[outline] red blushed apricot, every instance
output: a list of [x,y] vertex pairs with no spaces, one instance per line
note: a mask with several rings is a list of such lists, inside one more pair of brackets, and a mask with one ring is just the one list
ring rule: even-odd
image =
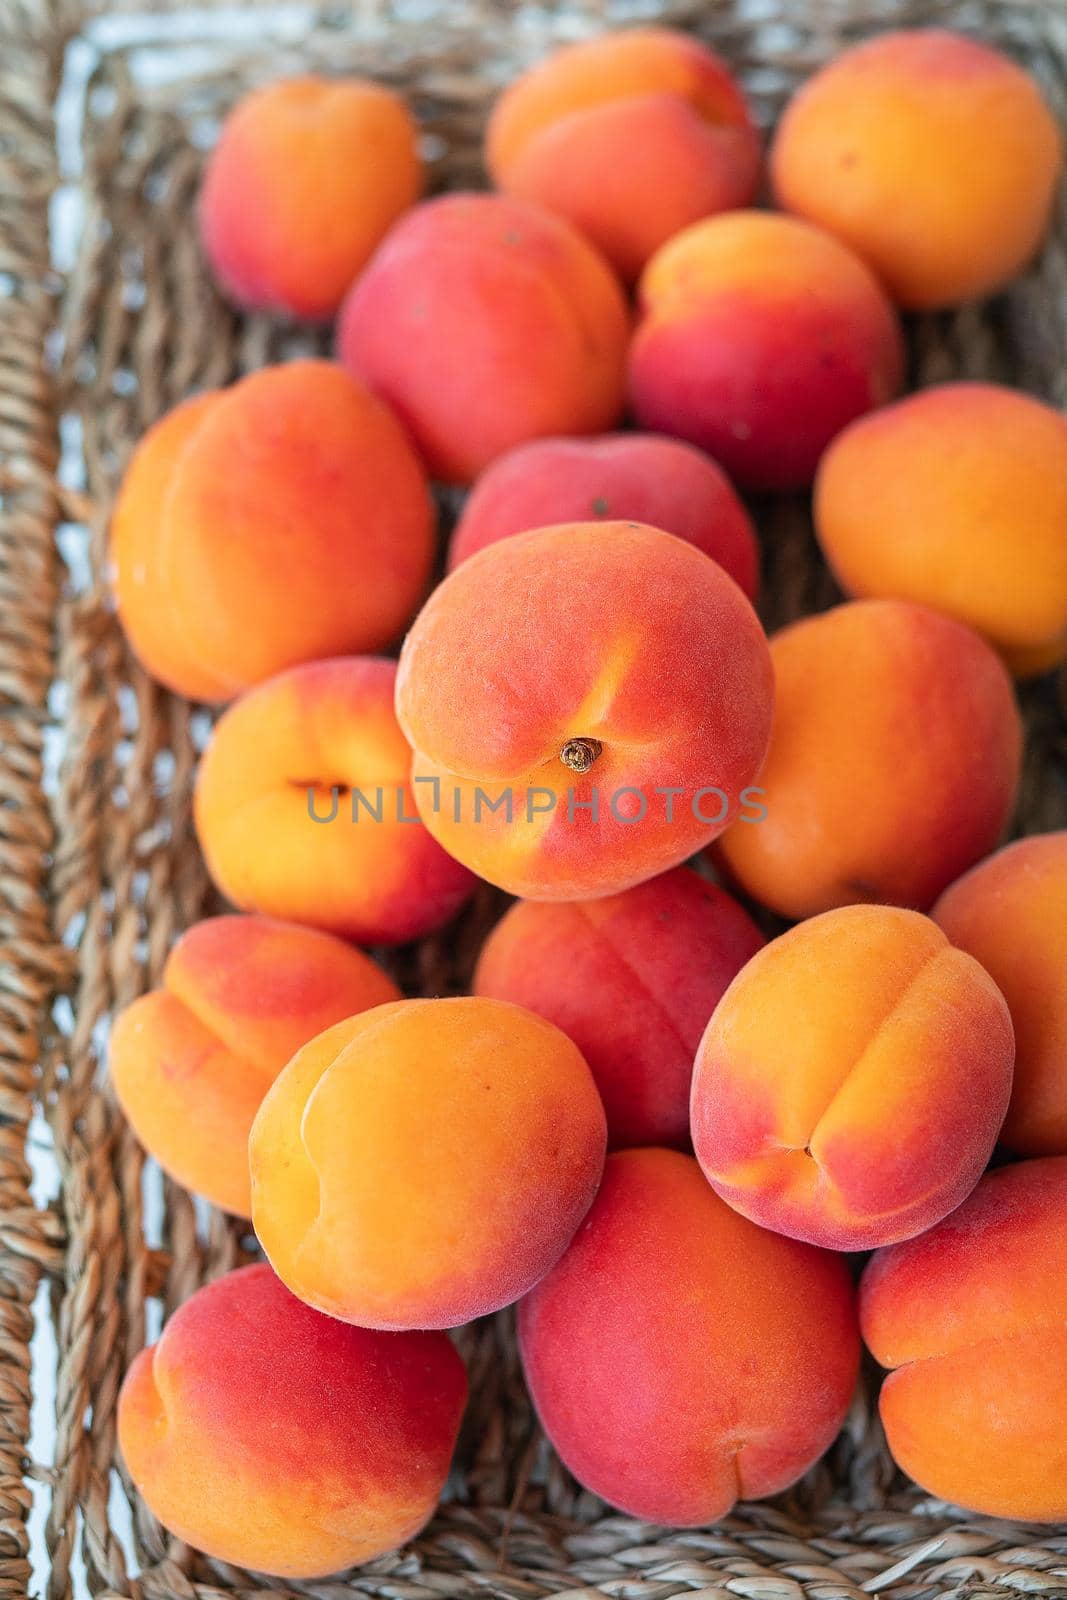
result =
[[1001,988],[1011,1012],[1016,1036],[1016,1064],[1012,1097],[1002,1134],[1003,1144],[1020,1155],[1067,1155],[1067,830],[1025,838],[1007,846],[963,876],[938,899],[931,914],[954,944],[980,961]]
[[629,388],[634,413],[641,427],[686,439],[708,451],[742,487],[759,490],[800,488],[810,483],[822,450],[845,425],[896,395],[903,379],[903,345],[896,314],[871,271],[829,234],[787,217],[740,210],[695,224],[667,243],[651,260],[639,284],[641,315],[630,353]]
[[449,852],[491,882],[527,899],[584,900],[626,888],[684,861],[744,810],[746,789],[756,780],[769,732],[773,687],[765,638],[749,603],[720,567],[683,540],[639,524],[603,522],[547,528],[498,542],[459,566],[433,594],[405,640],[397,679],[397,717],[416,753],[413,771],[417,802],[429,830]]
[[330,1026],[362,1010],[401,998],[398,988],[368,957],[344,942],[311,929],[255,916],[220,916],[195,925],[180,938],[167,959],[161,987],[137,999],[117,1016],[109,1040],[109,1072],[120,1105],[142,1144],[173,1178],[223,1209],[242,1216],[252,1215],[247,1148],[250,1128],[266,1090],[299,1047]]
[[417,819],[410,781],[411,755],[393,711],[395,663],[377,658],[353,657],[304,664],[250,690],[222,715],[201,760],[194,798],[195,827],[209,871],[220,890],[239,908],[297,921],[368,944],[406,942],[444,926],[468,900],[475,883],[470,874],[443,851]]
[[859,1346],[852,1286],[843,1260],[753,1226],[721,1202],[704,1182],[695,1161],[677,1152],[645,1148],[612,1155],[590,1216],[559,1264],[519,1307],[519,1337],[526,1379],[543,1426],[560,1457],[583,1485],[629,1515],[675,1526],[698,1526],[726,1516],[737,1501],[779,1493],[801,1476],[831,1444],[847,1413],[857,1373]]
[[861,1331],[876,1360],[891,1370],[882,1387],[880,1409],[889,1447],[899,1466],[931,1494],[982,1514],[1019,1520],[1061,1522],[1067,1517],[1067,1401],[1062,1376],[1067,1360],[1067,1328],[1063,1316],[1063,1285],[1067,1278],[1067,1159],[1025,1161],[990,1172],[958,1210],[923,1236],[877,1253],[865,1271],[860,1293]]
[[198,211],[205,257],[226,293],[242,307],[283,311],[314,320],[330,317],[390,226],[422,193],[425,178],[417,147],[417,128],[401,99],[386,88],[360,78],[336,81],[310,76],[287,79],[246,95],[227,119],[206,169]]
[[1020,772],[1023,733],[1009,677],[993,650],[971,630],[923,606],[893,600],[852,602],[786,627],[770,641],[776,688],[776,712],[770,748],[760,779],[766,816],[756,825],[734,826],[719,844],[722,860],[747,893],[794,920],[854,902],[877,901],[926,910],[945,886],[997,845],[1014,807]]
[[1035,253],[1048,226],[1061,159],[1061,133],[1034,80],[1004,55],[972,39],[939,29],[883,33],[845,52],[805,83],[786,109],[771,154],[772,178],[778,203],[835,233],[868,261],[901,305],[921,311],[952,305],[994,292],[1015,276]]
[[820,545],[839,582],[852,595],[897,597],[930,604],[981,632],[1020,676],[1046,671],[1067,655],[1067,417],[1025,394],[990,384],[960,383],[929,388],[856,422],[833,443],[820,464],[815,493],[815,519]]
[[610,1143],[614,1146],[654,1144],[689,1146],[689,1095],[693,1056],[708,1019],[731,979],[764,942],[747,913],[725,891],[683,867],[615,895],[566,905],[518,901],[505,915],[485,942],[474,977],[475,993],[521,1004],[552,1021],[572,1038],[591,1068],[607,1112]]
[[692,1085],[692,1135],[697,1158],[714,1190],[736,1210],[764,1227],[835,1250],[865,1250],[912,1236],[940,1220],[968,1196],[987,1165],[1009,1102],[1014,1050],[1012,1025],[1005,999],[980,964],[952,946],[936,924],[917,913],[888,907],[850,906],[805,921],[765,947],[741,970],[716,1008],[697,1052]]
[[487,168],[498,186],[564,215],[601,249],[625,279],[633,280],[653,252],[684,227],[709,214],[748,205],[754,197],[760,174],[759,139],[741,91],[718,56],[692,37],[666,28],[616,31],[561,50],[517,80],[498,100],[487,127]]
[[256,372],[228,390],[198,397],[162,418],[134,452],[112,522],[112,550],[118,611],[133,650],[149,673],[171,688],[192,698],[224,700],[288,665],[337,653],[379,649],[399,636],[428,585],[434,549],[434,516],[426,478],[399,424],[387,408],[330,361],[298,361]]
[[550,435],[598,433],[613,425],[622,410],[629,317],[621,287],[597,251],[563,219],[507,195],[454,194],[420,205],[393,230],[345,301],[338,330],[338,353],[347,368],[391,404],[407,426],[434,477],[467,484],[495,458],[526,440]]
[[758,585],[758,547],[752,521],[723,471],[703,453],[676,440],[630,433],[590,440],[558,439],[533,441],[498,459],[478,481],[467,500],[449,546],[449,570],[484,547],[512,535],[552,525],[601,520],[640,522],[679,536],[719,563],[752,601]]
[[331,1028],[298,1053],[271,1088],[256,1119],[249,1145],[255,1230],[270,1260],[290,1289],[320,1310],[363,1326],[384,1328],[451,1327],[501,1308],[527,1291],[558,1259],[587,1212],[601,1178],[606,1142],[604,1111],[588,1068],[573,1043],[551,1024],[518,1007],[483,998],[403,1001],[379,1007]]
[[444,1333],[389,1334],[352,1327],[318,1314],[289,1293],[265,1264],[229,1273],[197,1291],[169,1320],[158,1343],[139,1354],[127,1373],[118,1402],[118,1438],[129,1473],[154,1514],[173,1535],[220,1561],[292,1579],[320,1577],[372,1559],[412,1538],[433,1514],[448,1473],[467,1393],[464,1364]]

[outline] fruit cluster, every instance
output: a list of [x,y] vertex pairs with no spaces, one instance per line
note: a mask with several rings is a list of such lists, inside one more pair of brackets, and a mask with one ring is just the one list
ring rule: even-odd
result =
[[[634,1516],[691,1526],[790,1485],[828,1448],[850,1407],[862,1340],[887,1369],[881,1412],[897,1463],[931,1494],[1007,1517],[1067,1518],[1062,1284],[1067,1263],[1067,832],[1000,846],[1015,803],[1024,743],[1011,677],[1044,672],[1067,657],[1067,420],[1040,401],[988,384],[948,384],[905,398],[900,310],[954,306],[1002,287],[1040,248],[1060,169],[1060,135],[1033,82],[1004,56],[963,36],[926,30],[875,36],[814,75],[786,109],[767,162],[776,209],[760,209],[762,145],[740,88],[714,53],[684,34],[640,28],[575,44],[520,77],[492,109],[484,156],[496,190],[426,200],[417,127],[397,96],[369,82],[294,79],[253,93],[234,110],[207,165],[199,216],[206,262],[238,306],[336,322],[337,361],[296,360],[185,401],[148,432],[131,459],[111,529],[117,611],[146,671],[181,695],[222,705],[195,787],[195,828],[214,882],[238,910],[189,929],[170,952],[161,984],[114,1021],[110,1081],[136,1133],[171,1177],[253,1224],[266,1258],[197,1292],[127,1373],[118,1428],[128,1471],[166,1527],[218,1559],[289,1578],[324,1575],[392,1548],[419,1531],[442,1494],[464,1406],[467,1378],[447,1330],[516,1302],[525,1377],[548,1436],[581,1483]],[[817,539],[849,600],[766,639],[756,614],[758,543],[741,492],[813,488]],[[481,878],[519,897],[484,942],[468,997],[408,1000],[364,950],[428,936],[457,916]],[[470,487],[437,587],[434,481]],[[847,1253],[871,1252],[857,1292]],[[767,911],[794,924],[766,943]]]

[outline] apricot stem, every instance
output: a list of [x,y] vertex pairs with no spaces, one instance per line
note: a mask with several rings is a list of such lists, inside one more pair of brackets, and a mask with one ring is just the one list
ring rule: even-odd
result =
[[602,745],[600,741],[590,737],[576,737],[566,740],[560,751],[560,759],[565,766],[579,774],[584,774],[589,771],[602,752]]

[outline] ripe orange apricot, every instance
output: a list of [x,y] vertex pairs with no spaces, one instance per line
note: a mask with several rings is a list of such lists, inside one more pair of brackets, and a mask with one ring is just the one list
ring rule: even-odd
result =
[[561,1261],[519,1306],[520,1346],[527,1383],[545,1431],[566,1465],[584,1486],[632,1516],[683,1528],[719,1521],[738,1501],[779,1493],[801,1476],[829,1446],[844,1421],[855,1383],[859,1351],[853,1291],[846,1264],[831,1254],[758,1228],[717,1199],[691,1157],[657,1148],[613,1154],[588,1219]]
[[445,1334],[432,1332],[386,1334],[345,1325],[313,1311],[288,1292],[267,1265],[257,1264],[230,1273],[198,1290],[167,1322],[158,1343],[138,1354],[125,1377],[118,1403],[118,1437],[128,1471],[152,1511],[173,1534],[215,1559],[290,1579],[321,1577],[380,1555],[412,1538],[433,1514],[447,1476],[468,1390],[463,1362]]
[[806,82],[787,107],[771,151],[772,180],[779,204],[835,233],[869,262],[901,305],[920,311],[950,306],[994,292],[1016,276],[1037,250],[1047,228],[1062,157],[1060,131],[1034,80],[1004,54],[972,39],[939,28],[882,33],[844,52]]
[[334,80],[303,75],[248,93],[230,114],[207,164],[199,205],[201,239],[207,260],[224,291],[243,308],[286,311],[313,320],[329,318],[391,224],[419,198],[425,183],[415,124],[401,98],[382,86],[363,79]]
[[1031,836],[1012,843],[970,870],[943,893],[930,913],[954,944],[980,961],[1001,988],[1011,1012],[1016,1036],[1016,1063],[1012,1097],[1002,1135],[1004,1146],[1020,1155],[1067,1155],[1067,830]]
[[415,753],[413,774],[417,802],[429,831],[448,851],[489,881],[529,899],[582,900],[624,889],[684,861],[742,813],[767,745],[773,692],[767,644],[750,604],[717,564],[683,540],[639,524],[603,522],[559,526],[502,540],[460,565],[432,595],[406,638],[397,678],[397,715]]
[[845,425],[896,395],[903,379],[903,345],[896,314],[870,269],[837,239],[796,219],[753,211],[737,211],[696,223],[669,241],[650,261],[639,284],[640,316],[630,353],[628,391],[640,426],[690,441],[706,450],[743,487],[760,490],[802,488],[811,482],[822,450]]
[[161,987],[138,998],[115,1018],[109,1041],[109,1073],[118,1101],[142,1144],[172,1178],[223,1209],[242,1216],[251,1216],[247,1139],[263,1095],[296,1050],[329,1026],[366,1009],[401,997],[394,983],[364,954],[344,942],[309,928],[255,916],[218,916],[195,925],[184,933],[167,957]]
[[995,652],[972,630],[926,607],[892,599],[850,602],[786,627],[770,641],[776,688],[776,712],[770,748],[760,779],[765,817],[757,826],[733,826],[718,845],[722,860],[745,891],[786,917],[797,919],[854,902],[877,901],[926,911],[945,886],[997,845],[1014,807],[1021,766],[1022,728],[1010,680]]
[[632,432],[591,439],[552,439],[533,441],[501,457],[480,477],[466,501],[450,543],[449,569],[499,539],[551,525],[599,520],[641,522],[681,537],[718,562],[752,601],[758,585],[758,545],[751,519],[724,472],[702,452],[677,440]]
[[1067,1158],[1051,1158],[1002,1167],[988,1174],[959,1209],[926,1234],[876,1253],[865,1272],[859,1297],[863,1336],[876,1359],[891,1370],[881,1390],[880,1410],[888,1444],[897,1464],[930,1494],[988,1516],[1057,1523],[1067,1518],[1067,1466],[1062,1445],[1067,1427],[1067,1398],[1061,1378],[1067,1359],[1067,1330],[1062,1313],[1063,1284],[1067,1275]]
[[1008,1106],[1015,1042],[1007,1004],[991,978],[973,958],[953,947],[931,919],[890,906],[847,906],[804,921],[759,951],[733,980],[711,1018],[697,1053],[692,1086],[692,1132],[697,1159],[716,1193],[756,1224],[842,1252],[864,1250],[910,1237],[937,1222],[966,1198],[986,1168]]
[[655,1144],[689,1147],[689,1097],[693,1058],[708,1019],[732,978],[763,944],[762,936],[744,909],[723,890],[688,868],[680,867],[622,892],[594,900],[556,904],[520,901],[511,907],[486,940],[473,978],[474,993],[524,1005],[556,1024],[576,1043],[590,1067],[605,1105],[611,1146]]
[[981,632],[1020,676],[1046,671],[1067,656],[1067,419],[1059,411],[1023,394],[992,384],[956,383],[929,388],[857,421],[834,441],[820,464],[815,491],[815,521],[821,547],[839,582],[851,595],[900,597],[932,605]]
[[474,878],[419,825],[410,783],[411,753],[393,713],[395,663],[373,657],[347,657],[304,664],[257,686],[234,703],[218,721],[200,763],[194,797],[195,828],[209,871],[221,891],[239,908],[293,920],[368,944],[402,943],[436,930],[452,919],[473,892]]
[[345,300],[338,329],[337,350],[346,368],[391,404],[404,422],[434,477],[468,484],[497,456],[530,439],[551,435],[599,433],[615,423],[622,409],[629,319],[622,288],[599,253],[565,220],[512,196],[455,193],[421,204],[395,227]]
[[482,998],[405,1001],[378,1007],[329,1029],[297,1053],[265,1097],[249,1139],[254,1226],[269,1260],[295,1294],[330,1315],[375,1328],[452,1327],[501,1308],[525,1293],[558,1259],[588,1210],[601,1178],[606,1144],[605,1115],[590,1072],[576,1047],[558,1028],[520,1007]]
[[496,102],[487,130],[486,161],[498,186],[564,215],[601,249],[625,279],[634,279],[652,253],[682,228],[708,214],[748,205],[754,197],[760,174],[760,141],[743,96],[722,59],[695,38],[666,28],[639,28],[607,33],[560,50],[519,78]]
[[429,582],[434,550],[434,514],[427,481],[402,428],[386,407],[330,361],[296,361],[256,371],[230,389],[197,397],[168,414],[148,433],[134,452],[114,514],[111,533],[118,611],[132,648],[147,671],[170,688],[193,699],[224,700],[291,664],[328,655],[383,648],[402,632]]
[[[147,672],[161,683],[194,700],[223,701],[234,692],[224,666],[200,661],[190,650],[180,611],[162,576],[160,554],[164,505],[171,485],[174,466],[221,396],[215,390],[182,402],[156,422],[139,441],[127,467],[113,513],[110,532],[110,552],[118,614],[129,645]],[[239,617],[232,618],[237,632]]]

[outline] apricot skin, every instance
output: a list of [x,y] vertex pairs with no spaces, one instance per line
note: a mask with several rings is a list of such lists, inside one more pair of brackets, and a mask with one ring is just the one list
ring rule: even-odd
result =
[[172,1534],[217,1560],[290,1579],[320,1577],[371,1559],[413,1538],[433,1513],[445,1483],[467,1394],[464,1364],[446,1336],[439,1333],[384,1334],[350,1326],[320,1315],[291,1295],[266,1264],[239,1269],[201,1288],[169,1319],[158,1343],[138,1354],[125,1377],[118,1403],[118,1436],[127,1469],[151,1510]]
[[[490,882],[527,899],[585,900],[620,891],[681,863],[745,811],[745,792],[756,783],[771,718],[773,687],[765,638],[750,604],[717,564],[680,539],[640,524],[603,522],[558,526],[499,541],[457,567],[431,597],[404,641],[397,678],[397,715],[415,754],[413,775],[418,805],[430,832],[448,851]],[[589,766],[569,765],[574,740],[592,742]]]
[[762,936],[745,911],[724,891],[687,868],[678,868],[621,893],[591,901],[556,904],[521,901],[512,906],[486,940],[474,975],[473,992],[523,1005],[552,1021],[574,1041],[590,1066],[606,1108],[611,1147],[653,1144],[689,1148],[689,1094],[693,1057],[707,1021],[731,979],[762,945]]
[[857,256],[829,235],[796,219],[754,211],[735,211],[693,225],[671,239],[648,263],[639,286],[640,314],[629,357],[629,400],[639,426],[686,440],[706,450],[742,489],[797,490],[810,484],[822,452],[837,433],[856,418],[895,397],[903,380],[904,349],[897,317],[881,286]]
[[922,1236],[876,1253],[865,1271],[859,1294],[864,1339],[880,1365],[892,1369],[882,1386],[879,1411],[896,1464],[930,1494],[980,1514],[1020,1521],[1061,1522],[1067,1517],[1067,1467],[1062,1446],[1067,1426],[1067,1404],[1061,1377],[1067,1357],[1067,1334],[1062,1313],[1062,1290],[1067,1272],[1067,1158],[1024,1161],[989,1172],[961,1208]]
[[216,390],[184,401],[149,428],[134,450],[121,486],[111,524],[110,547],[116,603],[127,642],[145,670],[158,681],[191,699],[212,702],[228,699],[233,691],[229,675],[220,665],[213,669],[191,655],[179,612],[162,577],[159,549],[163,507],[176,461],[218,399]]
[[990,1159],[1009,1101],[1015,1040],[1006,1001],[979,962],[952,947],[932,920],[913,912],[882,906],[851,906],[807,920],[763,948],[734,979],[713,1015],[697,1052],[692,1085],[692,1127],[695,1152],[711,1185],[725,1201],[758,1224],[827,1248],[856,1252],[910,1237],[937,1222],[970,1194]]
[[255,687],[233,704],[219,720],[201,760],[194,797],[195,830],[209,871],[221,891],[239,908],[299,922],[366,944],[397,944],[421,937],[450,922],[475,890],[474,878],[419,826],[410,784],[411,753],[393,713],[395,663],[375,657],[345,657],[304,664]]
[[254,1124],[249,1146],[255,1230],[270,1260],[290,1289],[319,1310],[363,1326],[387,1329],[452,1327],[502,1308],[524,1293],[556,1262],[589,1208],[601,1178],[606,1144],[605,1115],[589,1069],[572,1041],[552,1025],[517,1006],[482,998],[407,1001],[381,1006],[328,1030],[298,1053],[268,1092]]
[[815,488],[815,522],[821,547],[841,586],[852,595],[908,599],[933,606],[981,632],[1019,677],[1046,672],[1067,655],[1067,421],[1059,411],[1021,393],[992,384],[954,383],[926,389],[856,422],[835,440],[821,462]]
[[970,870],[941,895],[930,914],[954,944],[980,961],[1003,991],[1013,1019],[1017,1049],[1012,1097],[1002,1134],[1002,1144],[1013,1153],[1024,1156],[1067,1155],[1067,831],[1035,835],[1011,843]]
[[760,780],[766,817],[758,826],[733,826],[716,847],[726,869],[746,892],[784,916],[796,920],[849,903],[876,901],[926,911],[946,885],[998,844],[1015,806],[1022,754],[1022,729],[1010,679],[992,648],[964,626],[923,606],[892,600],[854,601],[786,627],[770,640],[776,683],[775,725]]
[[632,282],[653,252],[682,228],[708,214],[747,205],[753,200],[760,172],[760,142],[742,94],[720,58],[694,38],[668,29],[647,28],[613,32],[556,52],[513,83],[496,102],[487,131],[486,158],[497,185],[566,216],[602,250],[624,278]]
[[228,389],[195,397],[169,413],[144,436],[131,459],[114,514],[110,538],[117,606],[129,643],[146,671],[169,688],[190,698],[222,701],[296,663],[342,653],[381,649],[397,639],[426,591],[434,553],[434,514],[427,480],[409,442],[389,409],[331,362],[301,360],[258,370]]
[[424,181],[415,125],[402,100],[386,88],[363,79],[337,81],[308,76],[286,79],[245,95],[228,118],[207,166],[199,203],[200,232],[206,258],[224,292],[243,308],[284,311],[301,318],[323,321],[334,314],[348,288],[392,223],[421,196]]
[[256,916],[219,916],[193,926],[177,942],[167,959],[160,987],[140,997],[116,1016],[109,1040],[109,1075],[120,1104],[141,1142],[171,1177],[226,1211],[245,1217],[252,1215],[247,1147],[250,1129],[265,1092],[298,1048],[329,1026],[367,1008],[401,998],[396,986],[370,959],[351,946],[315,930]]
[[454,193],[419,205],[397,225],[346,298],[337,330],[339,360],[398,412],[434,478],[467,485],[496,457],[529,439],[560,434],[597,434],[614,425],[622,411],[629,316],[622,288],[599,253],[564,220],[512,196]]
[[758,583],[758,548],[752,521],[725,474],[703,453],[676,440],[630,433],[588,440],[562,439],[535,441],[500,458],[483,474],[468,497],[450,543],[449,570],[488,545],[515,534],[551,525],[597,520],[641,522],[681,537],[718,562],[751,601],[755,599]]
[[853,1292],[846,1264],[837,1257],[753,1226],[713,1195],[692,1158],[667,1150],[641,1148],[612,1155],[588,1220],[563,1258],[519,1307],[520,1346],[527,1383],[545,1431],[566,1465],[584,1486],[631,1516],[679,1527],[699,1526],[727,1516],[737,1501],[778,1493],[800,1477],[829,1446],[845,1418],[856,1377],[859,1348]]
[[913,310],[935,310],[992,294],[1016,276],[1037,251],[1048,225],[1062,159],[1061,133],[1034,80],[1006,56],[979,42],[943,29],[885,32],[845,52],[806,82],[785,110],[771,153],[771,176],[778,203],[835,233],[866,259],[901,305]]

